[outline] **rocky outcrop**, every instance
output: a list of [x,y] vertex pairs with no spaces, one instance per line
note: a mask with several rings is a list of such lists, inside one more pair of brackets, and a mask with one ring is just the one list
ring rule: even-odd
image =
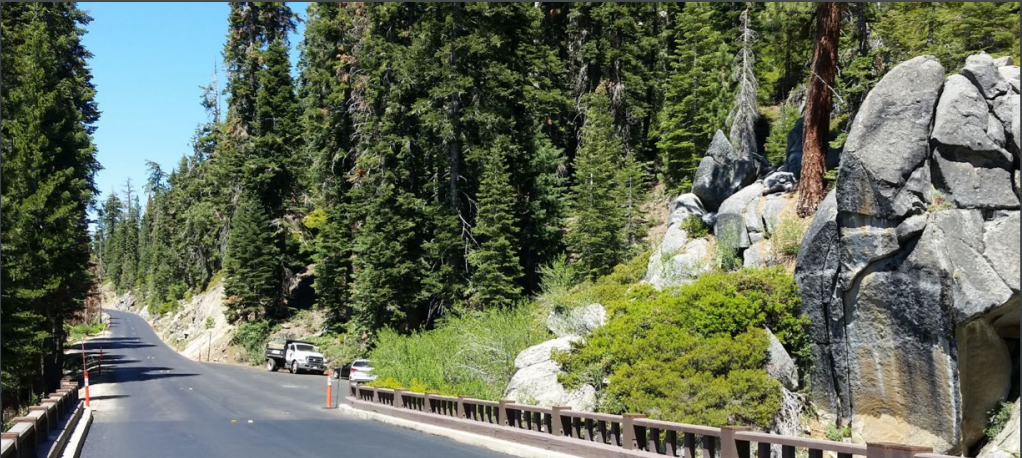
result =
[[815,363],[810,379],[814,404],[852,426],[854,440],[929,446],[942,453],[963,452],[983,439],[987,409],[1004,400],[1013,385],[1009,375],[1019,355],[1006,350],[1008,340],[1017,344],[1019,329],[1019,198],[1012,180],[1017,171],[1017,135],[1018,111],[996,110],[1019,94],[990,59],[972,57],[963,72],[945,80],[943,67],[932,57],[915,58],[892,69],[865,99],[847,139],[835,191],[827,196],[803,240],[795,269],[804,313],[809,317]]
[[[785,163],[777,170],[781,172],[788,172],[793,174],[796,180],[800,179],[803,153],[804,127],[804,118],[800,118],[787,136],[786,156]],[[828,171],[839,166],[841,152],[839,149],[829,148],[825,160],[825,166]]]
[[722,131],[717,131],[706,154],[702,159],[696,173],[693,183],[692,193],[697,196],[706,210],[715,212],[725,200],[736,192],[755,181],[760,173],[760,161],[750,153],[736,152]]
[[1019,456],[1020,450],[1020,402],[1016,400],[1012,406],[1010,418],[1000,433],[995,436],[980,452],[977,457],[980,458],[1015,458]]
[[554,310],[550,312],[546,321],[546,326],[551,333],[558,337],[583,336],[604,325],[606,318],[606,311],[601,304],[596,303],[567,310]]
[[644,282],[659,288],[684,285],[691,282],[702,273],[708,271],[711,265],[710,258],[710,242],[705,238],[692,238],[683,227],[683,223],[691,217],[703,218],[706,214],[700,199],[693,194],[684,194],[671,202],[669,224],[668,228],[659,246],[650,257]]
[[572,342],[577,340],[578,336],[568,336],[545,342],[522,351],[515,360],[516,372],[509,383],[504,398],[525,404],[548,407],[557,406],[567,406],[579,411],[596,411],[596,389],[588,384],[576,390],[568,390],[556,379],[561,372],[559,364],[552,359],[551,355],[556,351],[570,351]]
[[798,390],[798,377],[795,363],[783,346],[773,333],[768,330],[767,331],[770,342],[767,352],[767,363],[765,369],[768,375],[781,383],[785,389],[792,392]]

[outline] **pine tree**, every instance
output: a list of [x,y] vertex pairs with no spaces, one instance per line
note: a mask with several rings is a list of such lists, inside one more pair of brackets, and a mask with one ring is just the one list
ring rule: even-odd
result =
[[521,295],[520,281],[522,276],[522,268],[518,260],[515,235],[516,228],[513,210],[514,192],[509,180],[509,174],[502,153],[509,146],[498,143],[496,148],[488,154],[480,185],[475,228],[473,232],[479,246],[469,253],[468,260],[473,270],[471,277],[471,296],[469,303],[473,308],[508,307],[516,303]]
[[669,189],[688,189],[699,162],[710,142],[715,131],[723,125],[727,115],[727,71],[729,50],[725,42],[722,25],[714,6],[706,3],[685,3],[672,22],[675,29],[673,33],[674,51],[670,58],[670,71],[665,83],[666,98],[663,106],[658,143],[662,173]]
[[741,13],[741,32],[739,39],[741,45],[733,63],[733,74],[732,78],[736,85],[737,89],[731,111],[728,116],[728,122],[731,126],[729,138],[735,150],[741,154],[756,154],[758,149],[756,139],[756,124],[759,118],[758,105],[759,86],[754,72],[755,58],[753,51],[756,35],[751,26],[750,8],[748,7]]
[[575,173],[569,227],[566,239],[577,272],[587,278],[595,278],[609,272],[611,268],[623,260],[626,249],[623,231],[627,221],[619,204],[621,196],[617,176],[623,149],[621,142],[614,134],[613,120],[610,111],[609,95],[602,88],[587,98],[586,117],[579,149],[574,162]]
[[232,228],[224,262],[225,272],[225,304],[228,310],[228,318],[232,321],[258,319],[277,309],[281,300],[281,278],[277,268],[280,257],[280,252],[270,225],[270,219],[258,198],[244,196],[232,220]]
[[823,176],[826,170],[825,161],[833,100],[833,88],[837,71],[837,49],[840,36],[841,7],[839,3],[827,2],[819,4],[817,31],[817,40],[806,103],[802,169],[799,184],[798,215],[803,218],[813,216],[826,194]]

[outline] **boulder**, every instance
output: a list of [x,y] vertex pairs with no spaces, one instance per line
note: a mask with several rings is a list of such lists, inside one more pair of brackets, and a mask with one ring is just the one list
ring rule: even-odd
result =
[[669,226],[681,223],[691,216],[696,216],[701,218],[706,212],[699,198],[694,194],[689,193],[681,195],[672,201],[670,205],[670,216],[668,222]]
[[1017,66],[1002,66],[997,69],[1001,75],[1013,89],[1017,95],[1020,91],[1019,87],[1020,75],[1020,68]]
[[1005,56],[994,59],[993,60],[994,65],[1000,68],[1006,67],[1014,65],[1014,61],[1013,57],[1009,56]]
[[976,55],[972,55],[967,58],[965,67],[961,70],[961,74],[968,78],[979,90],[984,97],[991,100],[1006,93],[1009,87],[1007,82],[1002,75],[992,57],[987,54],[984,53]]
[[743,266],[747,268],[756,268],[773,266],[778,264],[778,260],[774,255],[772,244],[769,240],[763,240],[752,244],[743,254]]
[[1004,124],[992,113],[988,115],[988,120],[987,135],[998,147],[1003,148],[1006,146],[1006,138]]
[[1012,93],[998,98],[993,101],[992,108],[992,114],[1000,121],[1005,132],[1012,133],[1012,124],[1014,120],[1018,118],[1019,108],[1019,94]]
[[505,392],[504,398],[525,404],[544,406],[568,406],[575,410],[593,411],[596,407],[596,391],[594,387],[587,385],[575,390],[568,390],[558,382],[557,377],[561,373],[560,366],[550,357],[553,350],[570,351],[570,344],[576,338],[564,337],[528,348],[519,354],[515,361],[516,371]]
[[999,148],[993,143],[987,134],[988,120],[988,106],[977,87],[964,77],[960,75],[951,75],[944,87],[944,91],[937,106],[936,117],[932,134],[932,138],[943,146],[958,147],[978,152],[985,151],[995,151]]
[[[953,295],[955,317],[959,323],[966,323],[1003,306],[1012,298],[1013,292],[1004,282],[989,262],[984,253],[984,223],[982,212],[975,210],[953,210],[939,212],[933,215],[930,225],[942,233],[942,249],[946,251],[946,255],[953,281]],[[1010,258],[1012,253],[996,253]],[[1018,257],[1013,260],[1018,264]]]
[[802,296],[802,311],[809,319],[809,333],[812,340],[819,344],[829,344],[831,320],[840,321],[840,317],[832,317],[830,307],[834,294],[834,288],[839,268],[840,239],[838,231],[836,193],[831,191],[818,208],[817,213],[804,234],[796,260],[795,279]]
[[958,329],[956,337],[958,348],[960,382],[962,401],[962,442],[971,444],[977,442],[985,436],[984,432],[988,424],[988,412],[998,406],[1008,396],[1012,381],[1012,365],[1011,356],[1005,342],[992,326],[984,320],[975,320]]
[[1018,295],[1020,288],[1020,240],[1020,212],[1004,212],[992,220],[984,222],[983,236],[984,258],[989,260],[990,265],[1007,287]]
[[798,389],[798,378],[796,366],[794,362],[782,344],[770,330],[766,329],[770,342],[767,352],[767,362],[765,368],[768,375],[781,383],[786,390],[795,391]]
[[925,230],[928,219],[926,215],[918,214],[907,218],[896,227],[895,231],[898,243],[902,245],[921,234]]
[[706,210],[716,211],[723,201],[739,190],[755,181],[760,171],[760,162],[750,155],[736,152],[722,131],[717,131],[706,154],[701,161],[696,173],[692,191],[700,200]]
[[682,228],[680,224],[676,224],[669,227],[660,245],[659,252],[664,255],[671,256],[682,250],[689,240],[688,233]]
[[[786,155],[785,163],[780,167],[778,171],[792,173],[796,180],[800,179],[801,173],[803,150],[804,126],[804,118],[800,118],[792,129],[788,134],[787,140]],[[829,148],[825,160],[825,166],[827,170],[835,169],[840,165],[841,149]]]
[[1000,433],[995,436],[980,452],[976,458],[1014,458],[1019,456],[1020,448],[1020,403],[1017,399],[1012,406],[1009,420]]
[[[1016,153],[1021,150],[1019,150],[1020,124],[1020,120],[1019,116],[1014,116],[1011,122],[1011,126],[1012,140],[1014,144]],[[1016,96],[1016,108],[1019,107],[1018,103],[1018,99]],[[1017,109],[1015,113],[1018,113]]]
[[763,199],[762,204],[762,215],[766,232],[770,234],[774,234],[784,212],[790,205],[795,204],[791,195],[784,195],[772,194]]
[[598,303],[594,303],[588,305],[567,310],[553,310],[548,316],[546,323],[548,330],[555,335],[559,337],[584,336],[596,329],[603,326],[606,320],[606,311],[602,305]]
[[930,129],[935,105],[944,80],[944,69],[934,57],[925,56],[912,59],[893,68],[867,96],[853,123],[845,145],[837,186],[838,210],[881,217],[896,217],[893,204],[897,194],[902,190],[907,180],[925,161],[929,153]]
[[647,274],[644,281],[658,289],[686,285],[695,280],[698,276],[711,270],[711,243],[704,238],[690,240],[683,249],[673,253],[662,253],[659,249],[651,256],[647,269]]
[[840,253],[841,265],[839,279],[839,284],[843,290],[849,290],[861,272],[872,263],[878,260],[886,258],[897,252],[901,247],[897,231],[898,221],[854,213],[842,213],[837,217],[841,227],[841,246]]
[[796,189],[797,181],[794,174],[789,172],[774,172],[763,179],[764,195],[769,194],[773,194],[785,192],[792,192]]
[[717,243],[731,244],[736,249],[749,247],[751,245],[749,225],[753,225],[753,232],[763,232],[762,217],[758,210],[758,202],[763,192],[763,184],[758,182],[745,188],[731,196],[720,206],[714,231],[717,238]]

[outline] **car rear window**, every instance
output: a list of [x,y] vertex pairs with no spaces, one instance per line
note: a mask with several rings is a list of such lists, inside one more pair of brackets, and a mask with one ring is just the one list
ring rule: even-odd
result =
[[368,361],[357,361],[352,364],[353,367],[368,367],[369,365]]

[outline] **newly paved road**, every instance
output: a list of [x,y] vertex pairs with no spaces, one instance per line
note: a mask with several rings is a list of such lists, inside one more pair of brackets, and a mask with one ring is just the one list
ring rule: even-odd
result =
[[130,313],[110,311],[112,337],[90,342],[91,349],[103,346],[107,368],[102,376],[92,374],[92,405],[95,411],[95,420],[84,448],[84,458],[160,458],[204,457],[287,458],[314,457],[403,458],[415,457],[476,458],[503,456],[493,452],[467,446],[448,440],[380,423],[352,418],[334,410],[325,410],[326,376],[271,373],[254,368],[196,362],[186,359],[165,345],[142,318]]

